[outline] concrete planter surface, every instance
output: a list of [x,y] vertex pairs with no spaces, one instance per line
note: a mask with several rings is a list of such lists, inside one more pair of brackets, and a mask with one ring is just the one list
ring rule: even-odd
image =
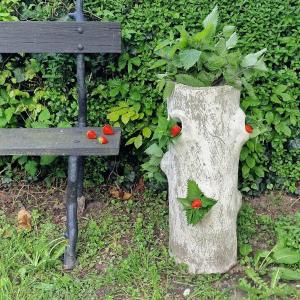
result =
[[[161,162],[161,167],[167,176],[169,185],[169,224],[170,228],[169,245],[170,254],[175,258],[176,262],[187,264],[191,273],[224,273],[237,263],[237,248],[236,225],[237,215],[241,205],[241,195],[238,189],[238,168],[240,152],[243,145],[248,139],[249,135],[245,130],[245,115],[240,106],[240,92],[231,86],[223,86],[196,88],[175,83],[175,88],[168,102],[168,112],[169,118],[182,120],[182,134],[175,143],[170,145],[168,151],[164,156]],[[205,195],[218,201],[201,221],[195,226],[187,224],[185,213],[177,198],[185,197],[187,192],[187,183],[189,179],[194,180]]]

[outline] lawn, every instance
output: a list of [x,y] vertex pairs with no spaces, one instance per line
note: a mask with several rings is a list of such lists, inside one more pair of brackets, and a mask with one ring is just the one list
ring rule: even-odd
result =
[[[108,187],[101,187],[87,192],[88,198],[87,207],[80,219],[80,231],[78,247],[78,265],[71,273],[62,271],[61,255],[65,244],[62,234],[65,220],[63,199],[64,187],[59,185],[50,189],[40,183],[30,185],[20,181],[17,186],[1,187],[0,198],[0,284],[0,300],[81,299],[242,299],[299,299],[299,281],[286,281],[272,277],[271,269],[278,265],[270,260],[272,255],[263,260],[256,261],[255,256],[262,249],[271,250],[277,240],[285,236],[288,247],[296,251],[300,250],[299,239],[300,217],[299,212],[299,199],[278,193],[274,193],[255,199],[246,199],[238,219],[239,249],[239,264],[226,274],[220,275],[188,275],[185,265],[176,265],[168,253],[168,211],[166,193],[155,194],[147,190],[134,193],[134,197],[129,200],[114,199],[108,192]],[[17,213],[22,207],[26,208],[32,215],[32,230],[28,232],[17,230]],[[287,266],[294,274],[300,267],[299,262]]]

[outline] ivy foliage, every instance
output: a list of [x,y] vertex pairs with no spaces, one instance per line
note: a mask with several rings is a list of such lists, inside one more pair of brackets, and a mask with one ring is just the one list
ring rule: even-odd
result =
[[[187,32],[196,31],[200,26],[199,22],[218,4],[221,23],[223,27],[231,24],[237,28],[237,34],[243,38],[236,43],[242,53],[256,52],[260,49],[269,48],[264,57],[269,71],[266,75],[251,79],[249,83],[253,85],[256,98],[243,92],[241,105],[247,116],[246,122],[254,125],[257,135],[244,146],[241,155],[240,173],[242,191],[250,194],[258,193],[266,189],[285,189],[296,193],[300,174],[298,159],[300,152],[297,142],[300,135],[299,96],[300,84],[298,76],[300,65],[299,37],[300,25],[300,8],[297,1],[280,0],[244,1],[227,1],[189,0],[188,5],[186,0],[168,1],[159,0],[147,1],[125,0],[84,0],[84,6],[87,19],[102,21],[119,21],[122,26],[123,53],[119,55],[95,55],[87,56],[88,118],[89,124],[98,126],[108,121],[122,127],[123,141],[117,172],[121,175],[139,172],[141,164],[145,161],[144,150],[150,146],[152,137],[160,116],[166,115],[162,95],[157,88],[157,79],[156,74],[165,72],[165,65],[152,68],[157,59],[154,49],[159,42],[171,36],[178,39],[178,27],[184,23]],[[37,108],[28,107],[22,112],[17,110],[19,104],[7,102],[0,105],[1,120],[5,114],[5,127],[24,127],[40,121],[39,116],[42,111],[48,109],[50,116],[45,112],[41,122],[47,121],[47,126],[57,126],[61,122],[71,125],[76,124],[77,113],[76,74],[74,57],[70,55],[2,55],[0,77],[5,73],[11,72],[4,82],[0,82],[0,95],[5,94],[20,102],[29,98]],[[0,4],[0,20],[67,20],[66,16],[74,7],[74,1],[3,0]],[[105,173],[116,169],[113,161],[89,158],[87,176],[102,181]],[[13,177],[17,168],[25,170],[23,160],[7,158],[0,160],[0,167],[6,176]],[[49,174],[53,167],[41,166],[39,158],[26,158],[36,162],[36,168],[28,168],[34,171],[41,170],[43,174]],[[31,78],[26,75],[26,68],[31,70],[35,75]],[[55,165],[59,166],[60,159],[55,159]],[[125,147],[130,138],[133,143]],[[18,90],[25,94],[17,96]],[[37,62],[29,62],[32,58]],[[32,172],[36,176],[40,173]]]

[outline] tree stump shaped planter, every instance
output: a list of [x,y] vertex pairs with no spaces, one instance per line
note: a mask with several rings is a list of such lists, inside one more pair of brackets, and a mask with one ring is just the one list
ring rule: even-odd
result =
[[[169,245],[170,254],[175,258],[176,262],[187,264],[191,273],[224,273],[237,263],[237,244],[236,227],[237,215],[241,205],[241,195],[238,189],[238,169],[240,152],[243,145],[248,139],[249,135],[245,130],[245,115],[240,106],[240,92],[231,86],[223,86],[195,88],[175,83],[174,91],[168,101],[168,114],[170,119],[179,119],[182,123],[182,133],[175,143],[171,144],[168,151],[164,156],[161,162],[161,167],[167,176],[169,185],[169,224],[170,228]],[[177,198],[184,198],[187,193],[187,180],[195,180],[204,195],[218,201],[197,225],[188,225],[184,210]]]

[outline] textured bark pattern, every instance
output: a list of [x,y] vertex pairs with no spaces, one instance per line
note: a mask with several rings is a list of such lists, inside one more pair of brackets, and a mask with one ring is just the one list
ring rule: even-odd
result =
[[[170,145],[169,149],[162,159],[161,168],[166,173],[169,184],[169,224],[170,228],[169,247],[170,253],[177,262],[182,262],[188,264],[190,273],[224,273],[236,264],[237,254],[236,220],[241,204],[241,195],[237,188],[238,180],[238,169],[240,150],[249,137],[245,130],[245,114],[240,108],[239,98],[240,94],[238,90],[228,86],[197,88],[176,84],[174,91],[168,102],[168,113],[170,119],[178,119],[182,121],[182,134],[175,143]],[[177,198],[186,196],[188,179],[194,180],[205,195],[218,201],[201,221],[195,226],[187,224],[185,213]]]

